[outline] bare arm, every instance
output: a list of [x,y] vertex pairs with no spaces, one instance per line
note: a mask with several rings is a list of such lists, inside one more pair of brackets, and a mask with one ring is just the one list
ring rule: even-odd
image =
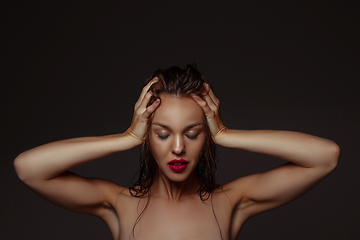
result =
[[289,161],[300,166],[308,168],[316,167],[324,165],[332,165],[336,164],[337,160],[334,153],[338,153],[338,148],[336,144],[329,140],[299,132],[270,130],[234,130],[226,129],[221,136],[218,136],[216,140],[217,144],[227,147],[240,149],[272,156]]
[[113,198],[112,194],[121,190],[121,188],[110,182],[103,180],[91,178],[84,178],[67,171],[72,168],[90,161],[118,152],[130,149],[142,143],[142,139],[146,132],[147,121],[152,112],[157,108],[158,102],[146,107],[152,94],[147,92],[149,88],[154,81],[153,81],[144,87],[139,99],[135,106],[134,117],[130,128],[125,133],[98,137],[87,137],[64,140],[46,144],[27,151],[19,155],[14,162],[15,169],[18,176],[25,184],[37,193],[48,200],[60,206],[70,210],[92,214],[101,217],[102,210],[109,208],[111,204],[109,201]]
[[90,161],[118,152],[133,148],[140,142],[125,133],[121,134],[97,137],[87,137],[71,139],[49,143],[35,148],[22,153],[16,158],[14,163],[16,171],[20,179],[25,182],[45,179],[47,180],[51,179],[64,172],[72,168]]
[[338,160],[340,151],[338,145],[332,141],[302,133],[286,131],[256,130],[251,131],[241,130],[229,130],[224,127],[219,116],[219,102],[210,89],[210,92],[202,98],[193,95],[193,99],[202,107],[205,114],[215,142],[220,145],[268,155],[280,158],[290,162],[282,166],[267,172],[252,175],[238,179],[224,186],[224,190],[228,192],[229,197],[236,207],[249,217],[260,212],[283,205],[303,194],[329,174],[336,167]]
[[226,130],[218,139],[220,145],[273,156],[283,159],[289,162],[289,163],[264,173],[256,174],[242,178],[228,184],[227,186],[231,195],[240,208],[247,207],[250,215],[253,215],[263,211],[283,205],[295,199],[307,191],[329,174],[337,166],[340,151],[338,146],[332,141],[298,132],[261,130],[257,131]]

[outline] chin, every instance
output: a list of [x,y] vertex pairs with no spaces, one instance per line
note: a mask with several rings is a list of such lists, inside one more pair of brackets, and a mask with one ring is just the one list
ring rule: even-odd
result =
[[162,173],[160,174],[164,176],[168,179],[173,182],[183,182],[190,178],[192,172],[185,171],[183,172],[174,172],[170,170],[165,172],[160,170],[158,171]]
[[186,181],[189,177],[189,175],[185,175],[187,176],[183,175],[181,177],[179,173],[178,175],[180,176],[176,176],[168,179],[174,182],[178,182],[178,183]]

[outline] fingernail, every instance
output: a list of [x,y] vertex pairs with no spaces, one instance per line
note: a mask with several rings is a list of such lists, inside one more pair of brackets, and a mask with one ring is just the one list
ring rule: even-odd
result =
[[160,101],[160,99],[157,99],[155,102],[157,105]]

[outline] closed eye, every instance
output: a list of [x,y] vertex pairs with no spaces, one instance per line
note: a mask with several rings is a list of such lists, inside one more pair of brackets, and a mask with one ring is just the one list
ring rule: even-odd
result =
[[199,134],[195,135],[186,135],[187,138],[192,139],[196,139],[197,138]]
[[164,139],[168,138],[169,135],[161,135],[157,134],[159,138],[164,140]]

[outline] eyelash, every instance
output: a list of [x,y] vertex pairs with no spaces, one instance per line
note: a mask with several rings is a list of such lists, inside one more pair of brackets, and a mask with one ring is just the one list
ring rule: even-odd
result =
[[193,136],[186,135],[188,138],[193,140],[197,138],[199,134],[197,134]]
[[[158,133],[158,137],[162,140],[164,140],[168,138],[170,136],[168,135],[159,135]],[[194,136],[190,136],[185,134],[186,137],[192,140],[196,139],[197,138],[199,134],[198,134]]]
[[163,135],[165,136],[161,135],[158,134],[158,137],[163,140],[166,140],[164,139],[168,138],[169,135]]

